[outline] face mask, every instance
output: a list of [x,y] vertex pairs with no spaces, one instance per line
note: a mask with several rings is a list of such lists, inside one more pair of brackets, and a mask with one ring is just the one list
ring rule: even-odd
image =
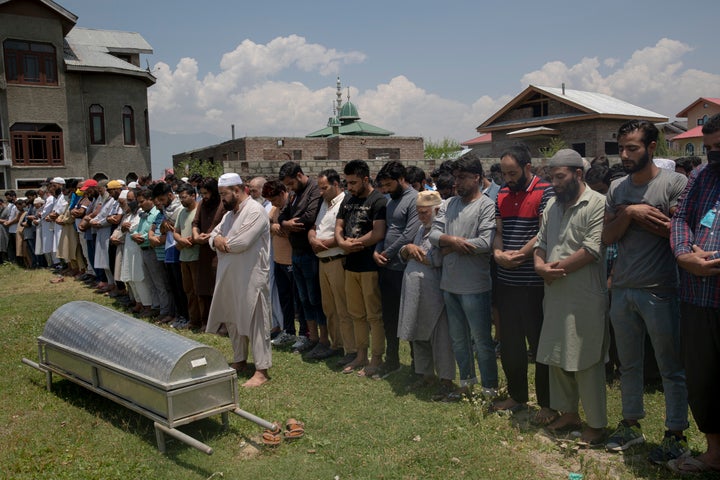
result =
[[714,150],[707,152],[708,166],[716,172],[720,172],[720,151]]
[[128,201],[127,204],[129,210],[133,213],[135,213],[138,209],[139,206],[137,201]]

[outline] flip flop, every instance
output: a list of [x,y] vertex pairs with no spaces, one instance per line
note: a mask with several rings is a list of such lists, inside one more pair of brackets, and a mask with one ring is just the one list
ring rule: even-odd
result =
[[379,372],[380,368],[381,367],[372,367],[368,365],[367,365],[361,369],[357,372],[358,377],[371,378]]
[[282,425],[278,422],[273,422],[275,430],[265,429],[262,435],[262,441],[264,445],[269,446],[276,446],[280,444],[282,438],[281,434],[282,430]]
[[556,411],[549,415],[541,415],[542,410],[538,410],[530,419],[530,423],[535,426],[546,426],[555,421],[560,416]]
[[291,418],[286,421],[286,430],[284,433],[284,438],[287,440],[293,440],[298,439],[303,437],[305,432],[305,426],[304,422]]
[[342,373],[345,374],[350,374],[357,370],[361,369],[365,367],[365,365],[358,365],[348,364],[343,368]]
[[55,278],[51,280],[50,279],[50,283],[55,284],[64,282],[64,277],[60,276],[59,276]]

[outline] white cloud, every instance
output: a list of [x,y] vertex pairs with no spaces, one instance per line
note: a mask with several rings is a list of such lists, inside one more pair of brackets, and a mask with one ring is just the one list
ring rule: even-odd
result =
[[[335,95],[334,81],[328,81],[328,87],[315,90],[299,82],[286,81],[295,70],[328,76],[337,72],[342,64],[364,62],[365,54],[355,51],[343,52],[320,45],[307,43],[303,37],[291,34],[260,45],[246,39],[232,51],[225,53],[215,71],[200,78],[196,60],[183,57],[174,69],[161,62],[154,67],[158,83],[148,91],[154,129],[169,132],[187,133],[204,131],[223,134],[230,131],[230,124],[235,124],[237,135],[277,135],[300,136],[323,127],[330,114]],[[557,86],[564,82],[568,88],[603,92],[671,117],[699,96],[720,96],[720,75],[683,67],[683,56],[692,50],[691,46],[672,39],[661,39],[655,45],[637,50],[626,59],[610,58],[584,58],[572,66],[556,59],[522,77],[518,90],[494,98],[478,92],[479,97],[470,105],[426,91],[409,78],[400,75],[363,92],[351,88],[351,100],[356,104],[363,120],[403,135],[440,139],[446,136],[462,141],[475,136],[475,128],[529,84]]]
[[692,50],[691,46],[675,40],[663,38],[653,46],[637,50],[623,63],[617,59],[607,59],[602,62],[605,67],[617,68],[604,77],[599,70],[600,62],[597,58],[584,58],[577,64],[569,66],[560,61],[547,62],[541,69],[526,74],[522,79],[522,85],[533,84],[548,86],[559,86],[564,82],[567,88],[594,91],[608,94],[672,118],[678,112],[698,97],[720,95],[720,76],[693,69],[684,69],[682,61],[682,57]]

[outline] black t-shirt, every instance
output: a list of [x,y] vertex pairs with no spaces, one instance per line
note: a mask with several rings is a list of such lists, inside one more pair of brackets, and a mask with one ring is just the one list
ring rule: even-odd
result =
[[[373,221],[386,220],[386,208],[387,200],[378,190],[373,190],[365,199],[347,195],[341,205],[337,216],[344,221],[344,238],[359,238],[371,231],[373,227]],[[365,248],[361,251],[348,254],[346,258],[345,269],[350,271],[357,272],[377,271],[378,268],[373,259],[374,245]]]

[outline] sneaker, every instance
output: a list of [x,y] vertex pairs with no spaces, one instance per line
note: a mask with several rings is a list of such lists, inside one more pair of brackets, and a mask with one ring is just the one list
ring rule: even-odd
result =
[[312,342],[309,338],[304,336],[300,336],[296,342],[291,346],[293,353],[302,353],[314,348],[317,342]]
[[183,330],[189,328],[189,320],[181,316],[178,316],[176,320],[170,324],[171,328],[173,328],[177,330]]
[[689,456],[691,453],[685,436],[677,436],[669,431],[666,431],[662,442],[648,454],[648,459],[649,461],[659,465],[665,465],[668,461]]
[[304,359],[311,360],[322,360],[328,358],[334,354],[334,350],[329,347],[331,346],[318,342],[313,348],[302,355]]
[[645,443],[645,438],[642,432],[639,424],[630,425],[624,420],[619,423],[617,428],[610,436],[607,441],[605,446],[607,451],[618,452],[623,451],[634,445]]
[[278,347],[286,347],[290,345],[295,343],[298,339],[295,335],[292,335],[285,332],[281,332],[278,336],[271,340],[271,345]]
[[481,391],[481,395],[487,400],[492,400],[498,397],[498,392],[497,388],[487,387],[482,387]]

